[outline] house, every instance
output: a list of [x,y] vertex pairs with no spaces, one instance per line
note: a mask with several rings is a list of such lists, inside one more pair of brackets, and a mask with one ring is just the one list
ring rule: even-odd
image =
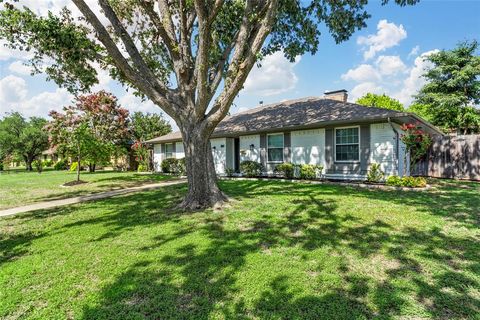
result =
[[56,146],[52,146],[52,147],[42,152],[41,156],[41,160],[46,161],[51,161],[56,162],[60,160],[61,160],[61,158],[58,153],[57,151],[57,147]]
[[[404,171],[404,158],[405,152],[400,137],[402,131],[400,127],[405,123],[416,123],[433,136],[441,134],[438,129],[414,114],[384,109],[367,107],[347,102],[347,90],[340,90],[325,93],[324,97],[312,97],[287,101],[258,107],[225,118],[217,127],[210,140],[217,174],[224,175],[227,167],[239,172],[239,166],[242,161],[249,160],[260,162],[263,166],[266,174],[271,174],[279,163],[288,162],[296,164],[314,164],[323,166],[323,175],[330,179],[364,179],[371,163],[379,163],[386,175],[402,175]],[[160,172],[160,163],[167,158],[184,158],[184,150],[180,132],[173,132],[146,142],[154,145],[153,161],[156,170]]]

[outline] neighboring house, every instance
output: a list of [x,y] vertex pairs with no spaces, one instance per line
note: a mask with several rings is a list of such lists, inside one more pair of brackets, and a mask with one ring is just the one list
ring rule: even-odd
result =
[[43,151],[41,156],[41,160],[46,161],[50,160],[54,162],[61,160],[61,156],[60,158],[57,152],[57,147],[54,146],[47,150]]
[[[327,92],[323,98],[315,97],[287,101],[258,107],[227,117],[219,123],[210,140],[217,174],[223,175],[228,167],[238,172],[241,161],[250,160],[262,163],[265,170],[264,174],[271,174],[278,163],[291,162],[295,164],[314,164],[323,166],[323,173],[326,178],[335,179],[364,179],[370,164],[379,163],[386,175],[404,175],[404,149],[400,137],[402,131],[399,127],[405,123],[416,123],[432,135],[442,135],[439,130],[414,114],[364,106],[347,102],[347,90]],[[181,158],[185,156],[180,132],[173,132],[146,142],[154,145],[154,163],[156,170],[160,172],[160,163],[167,158]]]

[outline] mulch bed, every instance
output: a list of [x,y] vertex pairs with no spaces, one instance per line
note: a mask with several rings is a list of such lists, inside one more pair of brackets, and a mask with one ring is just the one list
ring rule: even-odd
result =
[[87,181],[83,181],[83,180],[78,181],[74,180],[76,181],[71,181],[64,184],[61,186],[68,187],[84,184],[88,183]]

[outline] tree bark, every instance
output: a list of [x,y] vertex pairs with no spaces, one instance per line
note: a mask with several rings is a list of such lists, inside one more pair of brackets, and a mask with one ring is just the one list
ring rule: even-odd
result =
[[27,171],[33,171],[32,162],[33,162],[33,158],[29,156],[25,156],[24,159],[25,159],[26,167]]
[[79,182],[80,181],[80,177],[81,161],[81,157],[79,152],[77,159],[77,180],[75,181]]
[[214,206],[219,205],[229,200],[220,189],[219,190],[209,138],[210,134],[198,128],[188,131],[182,130],[185,157],[186,171],[188,182],[188,191],[182,202],[179,206],[181,210],[197,210]]

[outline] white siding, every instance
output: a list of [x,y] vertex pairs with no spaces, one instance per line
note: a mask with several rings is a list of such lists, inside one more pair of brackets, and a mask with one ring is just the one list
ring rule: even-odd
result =
[[370,156],[370,162],[380,164],[382,170],[386,176],[398,174],[398,162],[396,158],[396,135],[390,124],[386,123],[379,124],[370,124],[370,147],[371,151]]
[[212,151],[213,158],[215,166],[215,170],[217,174],[223,174],[225,173],[226,161],[226,139],[224,138],[219,138],[217,139],[212,139],[210,140]]
[[311,130],[291,131],[291,137],[292,163],[297,164],[312,164],[325,166],[325,129],[315,129]]
[[162,171],[161,170],[161,163],[163,159],[163,155],[161,152],[161,144],[154,144],[153,162],[155,171],[158,172]]
[[185,157],[183,142],[176,142],[175,149],[176,150],[175,154],[175,158],[180,159]]
[[[248,160],[259,162],[261,161],[260,156],[260,135],[249,135],[247,136],[240,136],[240,162]],[[250,149],[250,145],[254,144],[253,150]]]

